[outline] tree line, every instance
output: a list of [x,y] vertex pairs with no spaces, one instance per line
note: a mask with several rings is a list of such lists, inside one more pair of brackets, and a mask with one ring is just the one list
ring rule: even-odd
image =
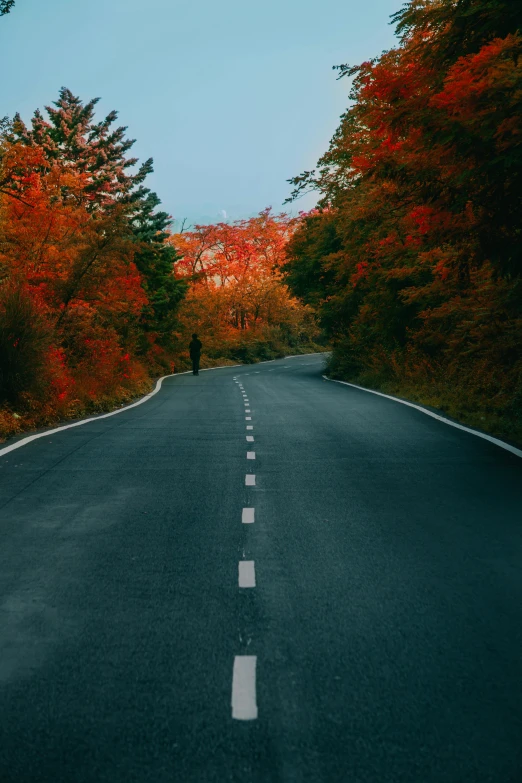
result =
[[255,218],[172,233],[170,216],[160,208],[160,199],[144,183],[152,168],[152,159],[140,164],[130,153],[134,141],[128,138],[114,111],[98,121],[95,116],[97,99],[85,102],[63,87],[56,102],[43,113],[37,110],[27,126],[19,115],[2,121],[0,129],[0,438],[29,427],[115,406],[149,389],[153,377],[189,367],[188,345],[192,331],[201,331],[204,347],[202,366],[258,360],[313,349],[317,328],[312,310],[291,295],[281,275],[285,247],[296,221],[266,210]]
[[290,241],[285,269],[291,290],[318,311],[323,326],[334,345],[329,371],[336,376],[421,400],[486,429],[511,437],[522,438],[522,4],[506,0],[411,0],[393,17],[400,43],[381,56],[357,66],[337,65],[339,78],[352,78],[350,104],[317,168],[294,178],[292,200],[311,188],[319,193],[318,207],[302,220]]
[[[35,411],[41,419],[72,414],[92,405],[127,398],[147,385],[149,369],[170,368],[171,337],[177,310],[188,285],[172,273],[177,257],[174,247],[166,242],[170,217],[159,209],[159,198],[143,184],[153,165],[150,159],[137,168],[137,160],[127,155],[134,142],[125,137],[126,128],[116,126],[116,111],[97,122],[94,116],[97,99],[84,103],[64,87],[54,105],[47,107],[47,119],[36,110],[28,127],[17,114],[11,121],[4,120],[0,140],[0,401],[20,411]],[[4,425],[10,421],[10,410],[4,411]]]
[[206,355],[221,364],[273,359],[287,354],[320,350],[318,342],[321,338],[313,309],[291,294],[282,273],[288,241],[299,224],[299,218],[292,218],[283,212],[275,216],[269,207],[254,217],[227,223],[200,225],[174,235],[170,239],[181,258],[176,268],[191,285],[180,312],[180,329],[186,341],[190,332],[196,326],[203,334]]

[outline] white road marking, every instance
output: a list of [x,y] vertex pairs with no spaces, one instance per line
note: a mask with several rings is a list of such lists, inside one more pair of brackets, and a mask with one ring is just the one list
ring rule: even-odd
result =
[[246,474],[245,479],[245,485],[248,486],[255,486],[255,474]]
[[246,441],[249,442],[254,442],[254,437],[252,436],[248,436],[247,434],[246,439]]
[[252,417],[250,416],[246,416],[245,419],[247,421],[251,421],[252,419]]
[[247,425],[246,428],[248,430],[252,430],[254,429],[253,425]]
[[242,524],[253,524],[255,520],[255,508],[243,508],[242,513]]
[[246,408],[245,411],[245,413],[251,413],[251,410],[248,408]]
[[[47,431],[28,436],[6,447],[0,449],[0,457],[33,441],[71,428],[81,426],[85,424],[103,419],[122,413],[146,402],[152,397],[160,391],[164,379],[181,375],[191,375],[193,371],[189,370],[184,372],[165,375],[158,379],[154,390],[136,402],[105,414],[100,415],[82,420],[68,425],[64,425]],[[474,434],[483,437],[521,457],[522,457],[522,451],[491,437],[483,435],[472,430],[466,430]],[[296,358],[299,356],[312,356],[320,358],[328,352],[322,352],[318,354],[309,354],[284,357],[286,359]],[[230,369],[230,366],[219,366],[211,368],[201,368],[201,372],[213,371],[219,369]],[[246,365],[236,364],[235,367],[243,367]],[[250,373],[243,373],[242,375],[250,375]],[[461,425],[461,429],[467,429]],[[427,413],[421,408],[418,409]],[[242,388],[241,384],[238,385]]]
[[255,460],[256,458],[255,452],[251,451],[247,451],[247,459],[251,460]]
[[232,708],[232,718],[239,720],[255,720],[258,716],[258,711],[256,697],[256,670],[257,656],[235,656],[233,669],[232,696],[231,704]]
[[255,573],[255,566],[254,561],[240,561],[238,565],[238,586],[241,588],[253,588],[256,586]]
[[[113,416],[122,413],[138,406],[146,402],[159,392],[165,379],[178,375],[187,374],[192,374],[192,370],[181,373],[177,373],[166,375],[158,379],[154,390],[136,402],[105,414],[99,415],[81,420],[68,425],[64,425],[47,431],[28,436],[6,447],[0,449],[0,456],[7,454],[35,440],[60,432]],[[220,369],[226,366],[205,369],[209,370]]]
[[260,371],[255,371],[254,374],[260,374]]
[[339,381],[331,379],[323,375],[324,380],[345,385],[389,399],[415,409],[441,422],[486,440],[514,454],[515,456],[522,457],[522,450],[489,435],[477,431],[455,422],[453,422],[418,405],[386,394],[347,382]]

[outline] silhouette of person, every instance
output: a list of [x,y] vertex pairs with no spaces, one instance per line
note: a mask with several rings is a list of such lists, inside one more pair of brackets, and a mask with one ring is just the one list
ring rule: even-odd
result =
[[193,375],[199,375],[199,367],[202,344],[195,332],[192,336],[192,340],[189,346],[190,356],[192,361],[193,371]]

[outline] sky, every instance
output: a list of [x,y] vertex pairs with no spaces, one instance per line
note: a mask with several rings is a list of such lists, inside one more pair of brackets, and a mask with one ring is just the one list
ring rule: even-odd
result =
[[0,19],[0,117],[19,112],[27,123],[34,111],[56,100],[60,86],[65,86],[84,100],[99,96],[99,116],[116,108],[119,123],[128,127],[128,135],[137,140],[132,152],[142,160],[153,156],[155,172],[147,181],[176,221],[186,218],[189,224],[246,218],[271,205],[274,211],[310,209],[316,201],[312,194],[283,208],[291,187],[286,180],[314,167],[329,142],[348,103],[349,81],[336,79],[332,66],[343,63],[358,64],[397,44],[389,17],[403,5],[400,0],[205,0],[69,0],[19,0],[10,14]]

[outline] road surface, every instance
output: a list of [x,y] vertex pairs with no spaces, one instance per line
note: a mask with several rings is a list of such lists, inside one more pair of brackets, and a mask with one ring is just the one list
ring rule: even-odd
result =
[[139,407],[34,441],[0,458],[0,782],[9,783],[521,783],[522,774],[522,460],[496,446],[394,401],[322,379],[323,358],[316,355],[166,378],[160,392]]

